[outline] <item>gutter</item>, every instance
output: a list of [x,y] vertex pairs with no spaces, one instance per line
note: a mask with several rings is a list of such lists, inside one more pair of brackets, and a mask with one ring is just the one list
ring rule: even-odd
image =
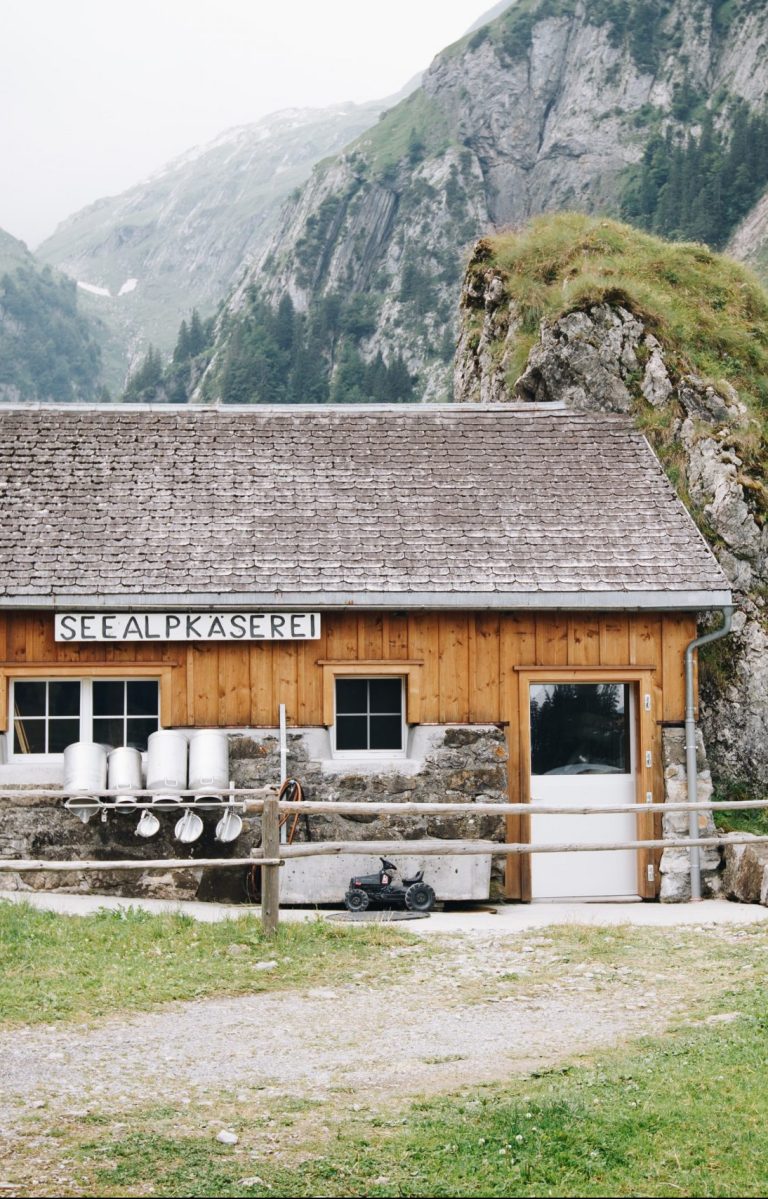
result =
[[243,609],[268,610],[297,609],[378,611],[384,609],[406,610],[587,611],[698,611],[723,608],[733,603],[730,590],[692,590],[645,591],[641,590],[555,591],[497,591],[479,586],[473,591],[447,591],[277,592],[195,593],[191,592],[78,594],[62,592],[42,595],[0,595],[0,610],[104,611],[199,610],[237,611]]
[[[697,638],[690,642],[685,651],[685,678],[686,700],[685,738],[687,790],[687,800],[689,804],[697,803],[698,786],[696,752],[696,725],[695,714],[693,653],[704,645],[710,644],[727,636],[731,631],[734,610],[732,606],[722,607],[723,623],[720,629]],[[699,845],[692,845],[689,851],[690,858],[691,902],[701,902],[701,854]],[[690,810],[689,815],[689,836],[692,841],[699,838],[698,811]]]

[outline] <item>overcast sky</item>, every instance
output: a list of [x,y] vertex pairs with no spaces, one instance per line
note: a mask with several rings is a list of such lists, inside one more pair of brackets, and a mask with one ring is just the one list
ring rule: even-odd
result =
[[394,93],[492,5],[492,0],[292,0],[280,4],[259,0],[0,0],[0,226],[35,247],[64,217],[100,197],[122,191],[191,146],[209,140],[228,127],[253,121],[272,111],[291,106],[323,106],[347,100],[361,102]]

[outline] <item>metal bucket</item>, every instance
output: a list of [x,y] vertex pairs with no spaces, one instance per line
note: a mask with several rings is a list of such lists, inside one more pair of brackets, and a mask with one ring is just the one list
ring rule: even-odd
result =
[[112,751],[108,756],[108,790],[126,791],[115,798],[116,807],[133,807],[137,801],[137,797],[131,792],[142,789],[142,764],[140,751],[131,747],[121,747]]
[[189,744],[189,788],[194,791],[226,790],[229,782],[229,740],[226,733],[218,730],[198,730],[191,734]]
[[106,789],[107,771],[107,751],[103,745],[89,742],[75,742],[65,748],[63,756],[63,788],[66,793],[70,794],[88,791],[102,791]]
[[147,763],[147,789],[151,791],[159,791],[164,793],[155,797],[154,803],[167,807],[180,802],[180,793],[187,788],[187,761],[188,747],[187,738],[181,733],[170,730],[160,730],[150,735],[148,740]]
[[86,825],[101,806],[98,794],[106,789],[107,775],[107,749],[99,744],[88,742],[75,742],[65,748],[63,758],[63,790],[69,797],[64,805]]

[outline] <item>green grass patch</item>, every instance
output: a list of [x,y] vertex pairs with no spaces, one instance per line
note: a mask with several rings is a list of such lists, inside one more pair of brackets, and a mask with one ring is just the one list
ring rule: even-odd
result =
[[[539,216],[520,230],[509,231],[481,240],[468,270],[480,279],[489,266],[496,268],[504,284],[506,299],[515,303],[521,319],[516,343],[507,348],[512,357],[507,379],[511,389],[522,370],[543,318],[551,322],[569,312],[602,303],[624,306],[639,317],[664,346],[667,363],[674,375],[697,374],[723,394],[729,385],[737,389],[752,419],[729,432],[730,443],[742,459],[739,477],[757,518],[768,519],[768,492],[764,480],[764,463],[768,449],[768,296],[750,270],[698,243],[671,243],[613,220],[573,213]],[[637,418],[672,474],[678,468],[680,451],[671,432],[676,413],[669,407],[655,411],[638,398]]]
[[[721,810],[714,813],[715,822],[718,828],[725,832],[741,831],[751,833],[757,836],[768,836],[768,810],[762,809],[747,810],[738,809],[736,810]],[[720,802],[734,801],[735,802],[760,799],[768,800],[768,792],[761,794],[756,793],[754,788],[746,784],[732,782],[718,785],[713,799]]]
[[[520,1078],[503,1087],[488,1086],[404,1106],[391,1103],[381,1110],[306,1111],[306,1124],[297,1130],[288,1106],[216,1106],[219,1122],[211,1120],[212,1112],[169,1113],[160,1108],[132,1114],[110,1128],[110,1118],[87,1116],[78,1127],[56,1130],[78,1195],[232,1196],[246,1194],[266,1196],[761,1196],[768,1185],[768,1092],[763,1083],[768,1043],[767,994],[757,988],[736,993],[739,1006],[721,1022],[694,1017],[686,1029],[663,1037],[642,1039],[581,1066],[566,1065]],[[231,1150],[215,1143],[215,1128],[227,1126],[239,1133],[240,1145]],[[274,1127],[278,1152],[265,1148],[264,1132]]]
[[408,159],[414,165],[424,158],[436,156],[445,151],[451,143],[451,136],[445,112],[423,89],[419,88],[393,108],[386,111],[374,127],[362,135],[352,148],[362,152],[370,163],[373,170],[380,173]]
[[[409,935],[380,925],[351,929],[321,921],[282,924],[275,940],[264,938],[259,920],[251,916],[213,924],[200,923],[185,915],[152,915],[139,910],[102,911],[86,917],[69,917],[34,909],[28,905],[0,901],[0,1023],[10,1024],[89,1019],[117,1011],[144,1010],[170,1001],[259,992],[342,981],[355,973],[366,979],[378,973],[387,950],[413,941]],[[386,956],[388,973],[398,970],[398,962]],[[258,964],[276,960],[276,968],[261,971]]]

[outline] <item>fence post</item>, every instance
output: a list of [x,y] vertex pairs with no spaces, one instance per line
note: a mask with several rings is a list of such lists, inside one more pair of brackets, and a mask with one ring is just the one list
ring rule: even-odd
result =
[[[279,866],[262,866],[261,892],[262,924],[264,933],[270,937],[276,934],[279,921]],[[264,802],[262,817],[262,854],[265,859],[278,859],[280,855],[279,804],[277,798],[266,798]]]

